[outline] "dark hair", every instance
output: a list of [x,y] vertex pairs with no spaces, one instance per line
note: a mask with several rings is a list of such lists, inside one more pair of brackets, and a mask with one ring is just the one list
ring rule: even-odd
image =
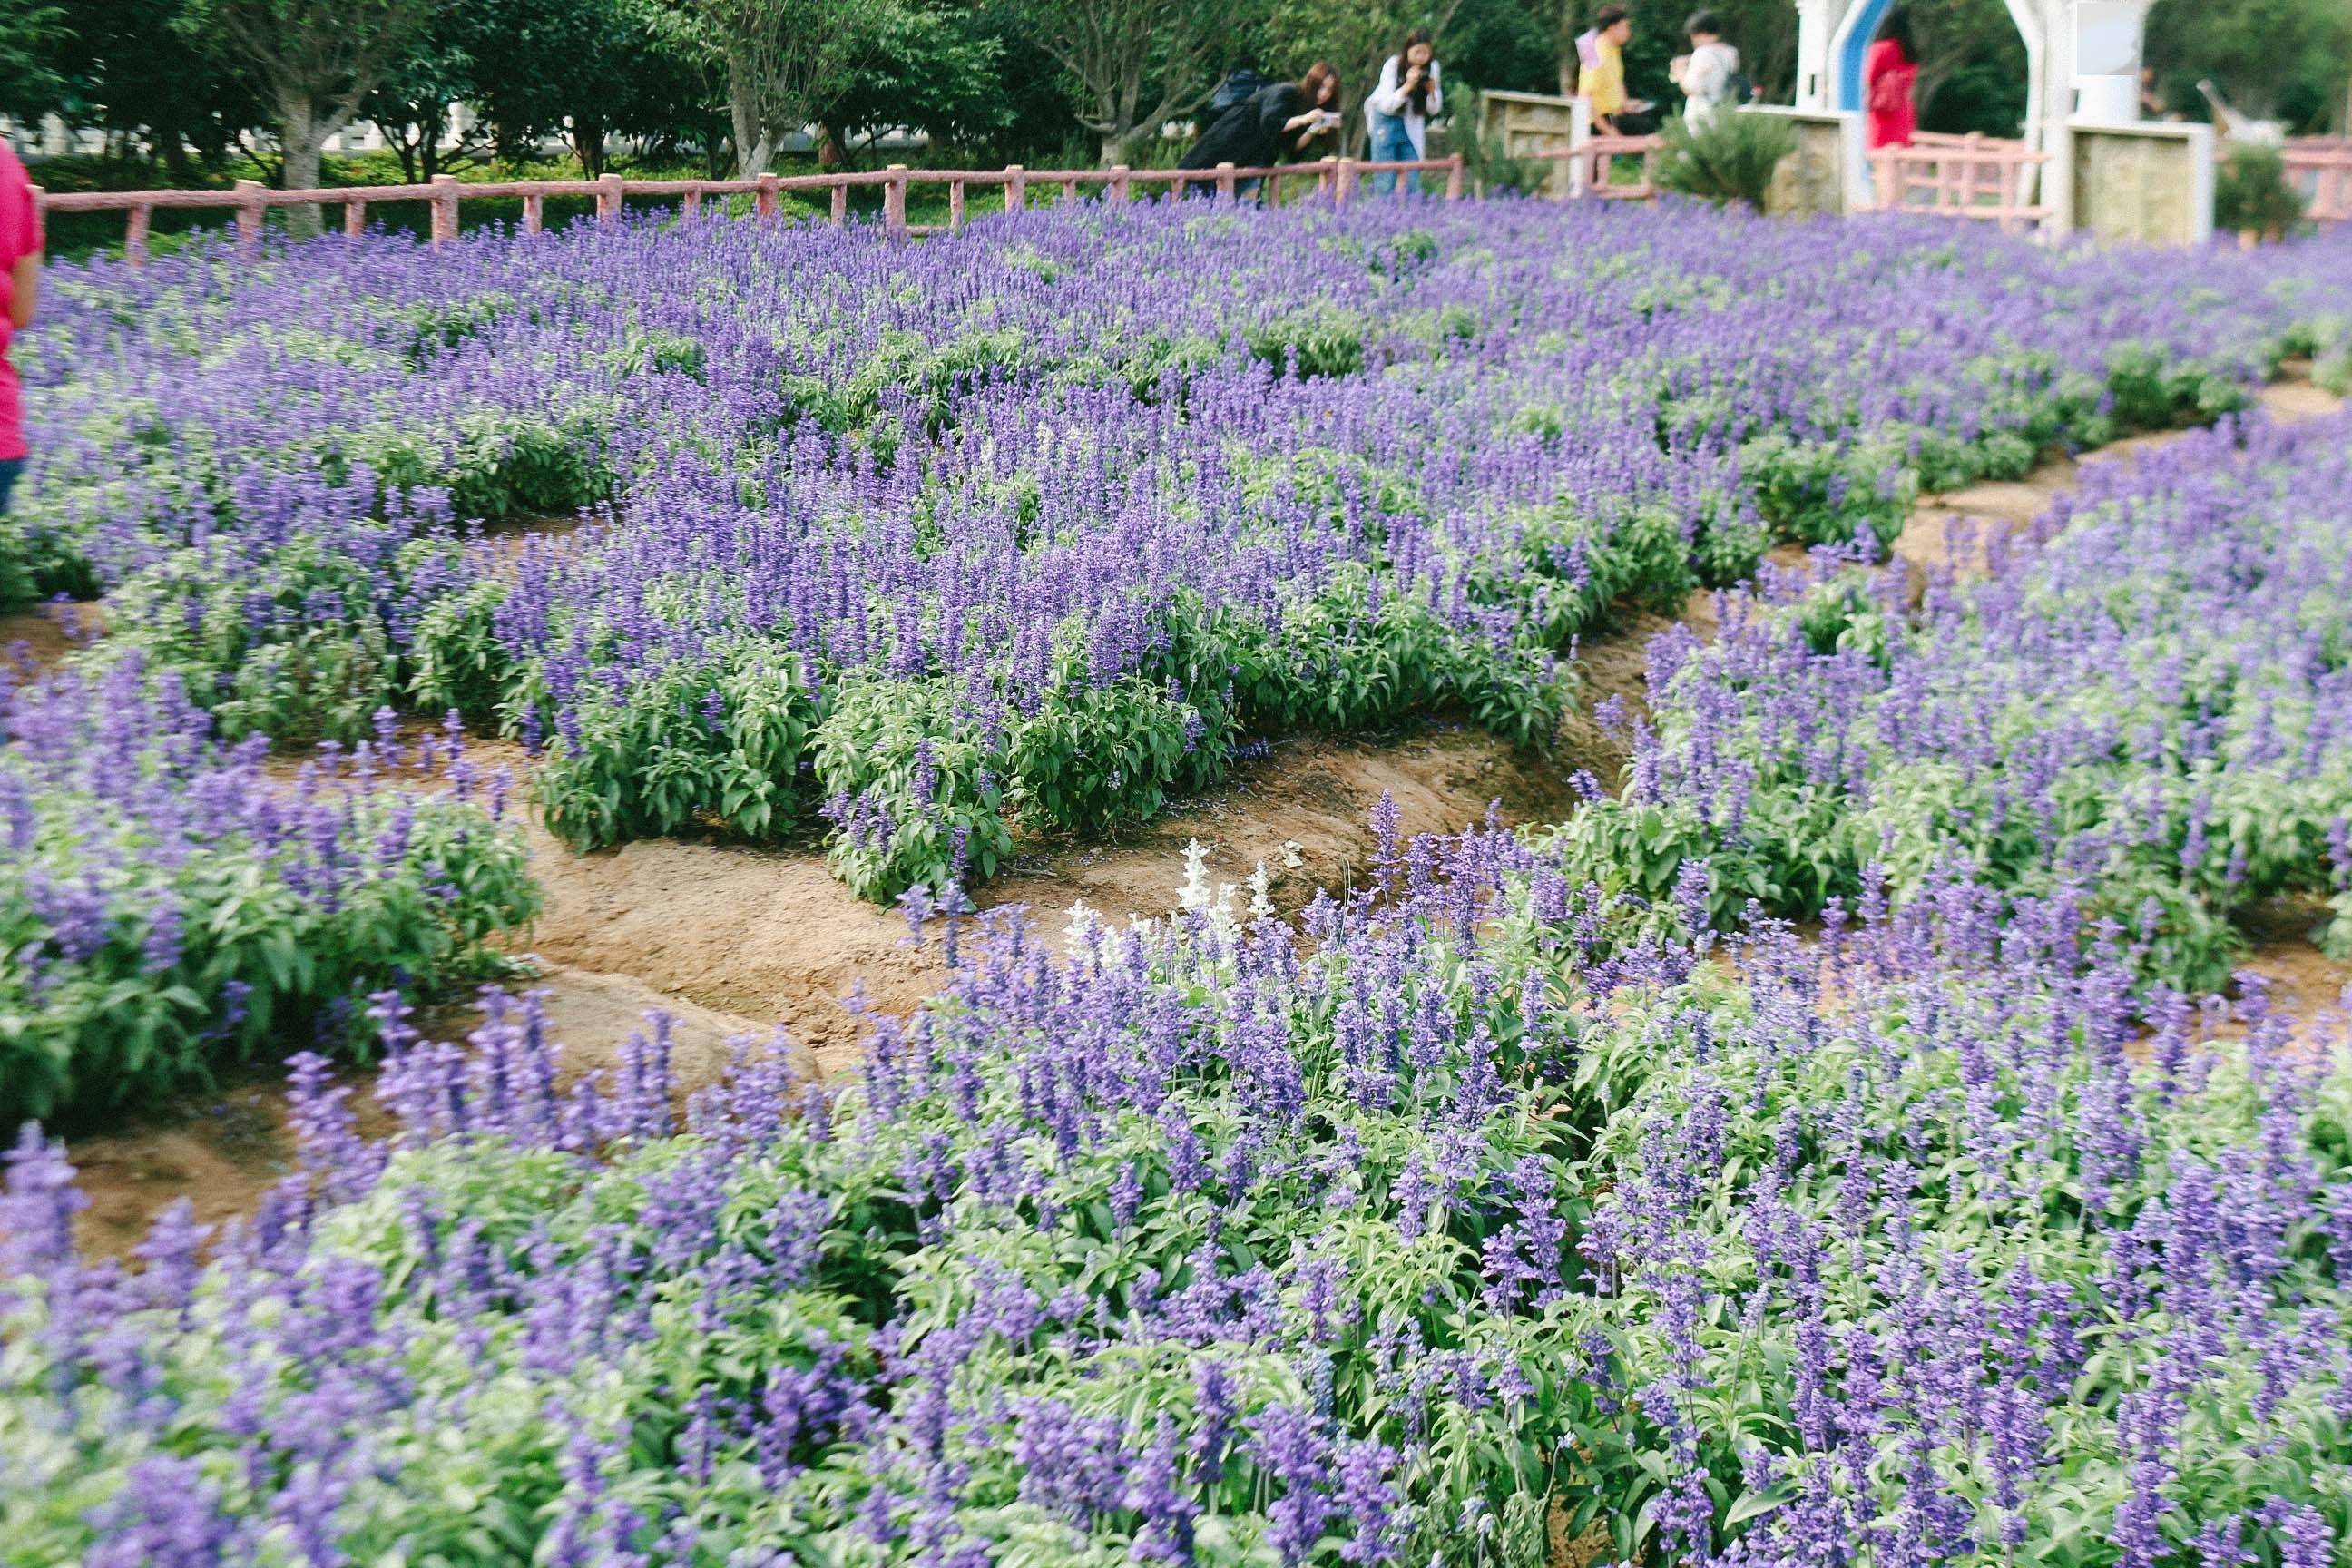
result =
[[1876,34],[1879,40],[1895,42],[1906,63],[1916,64],[1918,52],[1907,8],[1899,6],[1889,14]]
[[[1417,26],[1407,34],[1396,50],[1400,81],[1410,66],[1409,54],[1416,46],[1432,45],[1433,60],[1433,41],[1430,29]],[[1428,75],[1424,76],[1409,95],[1413,111],[1426,116],[1431,85]]]
[[1627,6],[1614,4],[1602,6],[1595,16],[1594,31],[1604,31],[1631,16]]
[[1298,84],[1309,108],[1319,106],[1321,86],[1327,79],[1332,83],[1335,98],[1341,93],[1339,73],[1328,62],[1318,61],[1310,66]]
[[1720,37],[1725,30],[1721,18],[1717,13],[1710,9],[1701,9],[1692,14],[1686,20],[1684,29],[1686,36],[1704,34]]

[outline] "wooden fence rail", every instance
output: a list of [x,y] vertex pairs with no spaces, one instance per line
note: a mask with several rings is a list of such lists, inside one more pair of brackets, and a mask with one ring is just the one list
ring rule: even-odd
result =
[[1871,209],[1927,213],[1997,222],[2010,233],[2044,222],[2053,215],[2046,202],[2027,200],[2028,184],[2037,184],[2049,155],[2019,141],[1970,134],[1959,136],[1917,132],[1910,145],[1884,147],[1870,153],[1874,195]]
[[2352,138],[2289,138],[2282,149],[2287,180],[2305,198],[2306,217],[2320,225],[2352,223]]
[[[1664,140],[1660,136],[1593,135],[1568,153],[1573,158],[1570,194],[1608,200],[1648,200],[1655,197],[1654,163]],[[1639,159],[1640,174],[1636,181],[1620,184],[1614,180],[1614,162],[1621,157]]]
[[880,188],[884,228],[892,235],[927,234],[940,226],[908,223],[908,194],[916,185],[947,186],[950,229],[963,226],[971,188],[1002,188],[1007,208],[1028,206],[1033,185],[1057,189],[1062,202],[1076,202],[1087,187],[1100,186],[1107,200],[1122,201],[1160,190],[1236,199],[1244,182],[1262,182],[1269,200],[1279,201],[1284,184],[1312,179],[1318,195],[1340,205],[1359,196],[1365,179],[1382,174],[1443,174],[1445,200],[1466,195],[1465,160],[1458,153],[1447,158],[1389,163],[1331,157],[1314,163],[1244,169],[1226,163],[1207,171],[1128,168],[1031,171],[1014,164],[999,171],[921,170],[894,164],[884,170],[797,175],[763,174],[749,180],[636,180],[609,173],[596,180],[466,183],[444,174],[427,184],[281,190],[242,180],[231,190],[153,190],[131,192],[36,193],[44,213],[121,211],[126,215],[125,254],[130,266],[144,264],[154,211],[170,208],[230,209],[235,215],[242,251],[257,248],[270,207],[341,205],[346,235],[363,234],[371,203],[421,202],[430,205],[430,242],[438,246],[457,237],[461,203],[469,200],[520,198],[522,233],[541,233],[549,197],[593,198],[599,222],[617,222],[629,198],[677,199],[686,216],[698,215],[705,199],[751,198],[757,215],[773,217],[785,193],[828,192],[831,222],[845,223],[851,189]]

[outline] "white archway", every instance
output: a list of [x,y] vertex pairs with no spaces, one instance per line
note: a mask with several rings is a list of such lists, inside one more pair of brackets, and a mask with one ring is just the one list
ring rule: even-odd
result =
[[[2107,123],[2137,119],[2137,79],[2142,29],[2152,0],[2004,0],[2025,46],[2029,63],[2028,126],[2080,119]],[[1857,110],[1862,106],[1862,63],[1868,45],[1896,0],[1796,0],[1799,14],[1798,106],[1815,110]]]

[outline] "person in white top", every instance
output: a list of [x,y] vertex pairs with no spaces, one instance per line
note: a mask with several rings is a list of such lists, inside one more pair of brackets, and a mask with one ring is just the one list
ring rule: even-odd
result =
[[1669,70],[1685,97],[1685,120],[1693,132],[1705,129],[1732,97],[1733,84],[1740,70],[1740,58],[1737,48],[1722,39],[1722,21],[1713,10],[1700,10],[1690,16],[1685,27],[1693,46],[1691,53],[1674,61]]
[[[1399,51],[1385,61],[1377,88],[1366,100],[1371,159],[1376,162],[1412,162],[1426,158],[1426,122],[1444,108],[1441,78],[1429,31],[1418,28],[1408,35]],[[1398,175],[1392,171],[1373,175],[1375,194],[1388,195],[1396,189]],[[1416,171],[1405,174],[1406,189],[1416,194],[1421,190],[1421,174]]]

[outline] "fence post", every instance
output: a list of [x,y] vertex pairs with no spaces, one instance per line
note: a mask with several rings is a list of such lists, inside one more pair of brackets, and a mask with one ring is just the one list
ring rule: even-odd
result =
[[966,184],[961,179],[950,182],[949,197],[949,225],[951,229],[961,229],[965,221]]
[[1236,195],[1235,164],[1230,161],[1223,161],[1216,164],[1216,183],[1217,194],[1221,198],[1233,199]]
[[758,191],[756,200],[757,216],[763,218],[773,218],[779,211],[778,175],[772,173],[762,173],[757,178]]
[[1448,159],[1449,167],[1444,198],[1450,201],[1461,199],[1465,194],[1466,169],[1466,159],[1461,152],[1455,152]]
[[887,233],[893,237],[904,237],[907,231],[908,166],[902,163],[887,164],[888,179],[885,186],[885,225]]
[[355,239],[362,237],[364,234],[366,204],[363,200],[347,200],[344,204],[344,214],[343,226],[346,237]]
[[250,255],[257,247],[263,226],[265,206],[260,197],[264,188],[257,181],[237,180],[234,187],[237,198],[236,221],[239,233],[239,248],[241,253]]
[[125,240],[125,259],[130,268],[144,266],[147,257],[152,209],[145,203],[132,205],[127,219]]
[[608,224],[617,222],[622,216],[624,205],[624,185],[622,176],[617,174],[608,173],[598,178],[596,198],[598,221]]
[[430,243],[436,247],[457,238],[458,227],[458,182],[453,174],[436,174],[431,180],[431,204]]
[[845,184],[836,184],[830,188],[830,220],[836,227],[846,223],[848,189]]
[[1108,199],[1124,203],[1129,197],[1129,166],[1122,163],[1112,165],[1108,189]]
[[522,225],[525,235],[538,235],[543,231],[543,196],[535,191],[525,195],[522,199]]
[[1335,162],[1332,177],[1335,205],[1346,205],[1350,202],[1357,175],[1355,159],[1341,157]]
[[1006,166],[1005,211],[1024,209],[1026,205],[1025,189],[1025,174],[1023,164],[1013,163]]
[[702,193],[699,187],[690,187],[683,195],[681,212],[683,217],[691,218],[698,215],[700,206]]

